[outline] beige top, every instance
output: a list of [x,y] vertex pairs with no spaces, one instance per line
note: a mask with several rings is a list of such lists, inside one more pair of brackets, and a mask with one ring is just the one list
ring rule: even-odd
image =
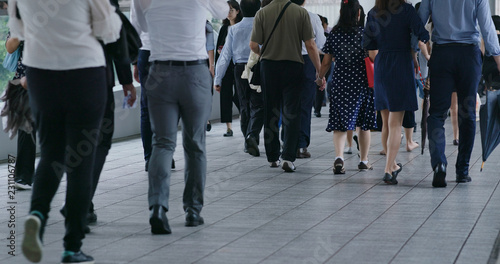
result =
[[[278,61],[286,60],[304,63],[303,58],[301,53],[302,49],[302,41],[310,40],[314,38],[314,33],[308,12],[303,8],[295,4],[291,4],[286,10],[264,51],[262,59]],[[276,20],[288,0],[275,0],[257,13],[255,17],[251,40],[252,41],[262,45],[266,41],[272,30]]]

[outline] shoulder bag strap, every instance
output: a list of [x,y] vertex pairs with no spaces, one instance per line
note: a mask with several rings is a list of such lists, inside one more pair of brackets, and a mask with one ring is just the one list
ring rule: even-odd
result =
[[270,40],[270,39],[274,32],[285,11],[287,8],[292,2],[289,1],[283,8],[278,17],[270,34],[266,41],[264,43],[260,52],[260,56],[261,58],[264,52],[265,48]]

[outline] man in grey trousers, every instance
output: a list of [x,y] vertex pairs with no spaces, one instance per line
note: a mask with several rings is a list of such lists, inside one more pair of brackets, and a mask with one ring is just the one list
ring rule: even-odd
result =
[[210,11],[214,17],[222,19],[227,16],[229,9],[226,0],[133,0],[133,5],[141,31],[149,33],[151,42],[150,70],[148,79],[145,85],[153,135],[153,148],[149,163],[149,201],[151,233],[156,234],[167,234],[171,233],[166,214],[169,208],[168,204],[171,170],[170,166],[176,144],[178,121],[182,118],[183,136],[183,144],[185,156],[185,186],[183,198],[183,207],[186,213],[186,226],[197,226],[203,224],[204,220],[200,215],[203,205],[203,196],[206,173],[205,131],[211,108],[211,77],[208,66],[208,57],[205,46],[206,39],[205,34],[206,12]]

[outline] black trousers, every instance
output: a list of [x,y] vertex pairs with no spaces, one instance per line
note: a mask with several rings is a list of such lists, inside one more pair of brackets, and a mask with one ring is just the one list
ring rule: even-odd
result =
[[239,101],[238,99],[237,90],[235,90],[233,95],[233,88],[235,84],[234,69],[234,64],[231,62],[227,69],[225,74],[222,80],[220,94],[220,103],[221,119],[221,123],[232,123],[232,108],[234,103],[239,110],[240,108]]
[[303,76],[303,64],[291,61],[280,61],[262,60],[261,68],[262,91],[264,94],[264,126],[265,132],[264,136],[266,153],[269,162],[273,162],[278,160],[280,156],[279,128],[278,123],[280,119],[280,112],[282,117],[283,137],[283,152],[281,156],[283,160],[295,161],[300,129],[301,83]]
[[29,134],[21,130],[18,130],[17,141],[17,154],[15,168],[16,180],[22,179],[27,183],[31,184],[32,182],[35,169],[36,149],[36,131],[34,128],[32,132],[33,133]]
[[67,215],[65,219],[66,233],[64,237],[64,249],[71,251],[79,251],[81,247],[86,223],[86,215],[89,207],[92,187],[92,176],[97,140],[96,136],[99,132],[106,101],[106,75],[104,67],[59,71],[44,70],[28,67],[26,73],[29,88],[30,105],[34,116],[41,149],[41,158],[35,173],[30,212],[39,211],[47,220],[51,202],[57,190],[63,174],[67,173],[66,208]]
[[93,184],[92,186],[91,201],[89,209],[89,213],[94,211],[94,205],[92,201],[94,196],[106,158],[108,154],[111,147],[114,130],[114,114],[115,104],[113,92],[113,86],[109,86],[107,89],[107,96],[105,109],[103,118],[101,124],[101,128],[99,134],[95,136],[98,137],[98,144],[96,150],[94,165],[92,173]]
[[245,138],[250,135],[254,137],[258,143],[260,131],[262,130],[264,119],[264,114],[263,95],[255,90],[251,89],[249,85],[248,80],[240,78],[245,68],[245,64],[236,64],[234,70],[234,75],[236,84],[237,92],[239,98],[240,110],[240,118],[241,130]]

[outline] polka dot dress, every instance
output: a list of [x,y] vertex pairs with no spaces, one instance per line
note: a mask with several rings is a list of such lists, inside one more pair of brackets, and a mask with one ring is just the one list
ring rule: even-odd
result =
[[331,54],[335,59],[335,64],[329,92],[330,109],[328,125],[326,131],[330,132],[336,130],[341,131],[354,130],[359,126],[363,130],[368,130],[376,128],[376,115],[374,105],[374,96],[373,89],[369,88],[366,75],[366,69],[364,60],[365,56],[361,41],[362,41],[363,29],[359,27],[350,32],[345,32],[340,29],[334,29],[329,35],[323,50],[324,53]]

